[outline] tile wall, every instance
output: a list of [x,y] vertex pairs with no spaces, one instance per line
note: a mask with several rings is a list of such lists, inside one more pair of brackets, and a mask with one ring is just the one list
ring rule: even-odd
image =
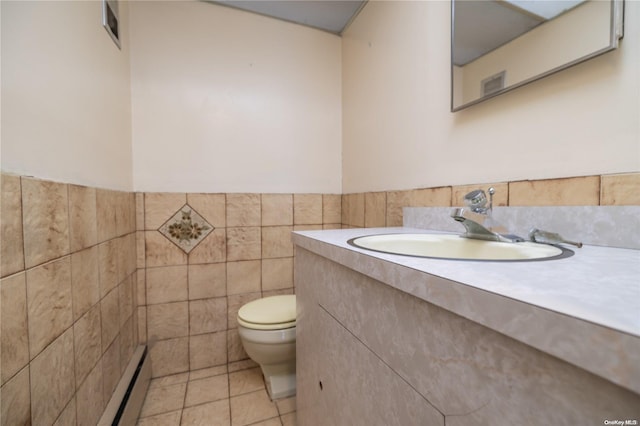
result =
[[[243,362],[248,359],[239,339],[236,318],[238,309],[246,302],[269,295],[294,293],[292,230],[341,228],[341,196],[328,194],[249,194],[137,193],[136,197],[137,225],[137,295],[140,339],[149,341],[154,377]],[[178,238],[162,233],[162,229],[178,228],[177,220],[184,211],[190,219],[201,218],[198,226],[209,233],[191,240]]]
[[[294,293],[292,230],[327,229],[345,227],[401,226],[403,206],[457,206],[465,193],[478,187],[496,187],[495,205],[640,205],[640,173],[598,176],[337,195],[333,194],[259,194],[129,193],[44,181],[32,178],[2,174],[1,317],[2,344],[1,371],[2,424],[95,424],[120,378],[137,342],[149,342],[154,377],[222,366],[229,372],[252,366],[242,348],[237,331],[236,314],[240,306],[261,296]],[[182,212],[195,212],[185,219]]]
[[1,281],[1,425],[95,425],[129,361],[138,338],[135,311],[135,196],[131,193],[105,190],[1,174]]
[[436,207],[463,206],[462,200],[465,194],[477,188],[487,189],[492,186],[496,189],[494,206],[541,206],[640,205],[640,173],[622,174],[528,181],[517,181],[505,183],[488,183],[397,191],[355,193],[342,195],[342,226],[347,227],[369,227],[402,226],[402,207]]

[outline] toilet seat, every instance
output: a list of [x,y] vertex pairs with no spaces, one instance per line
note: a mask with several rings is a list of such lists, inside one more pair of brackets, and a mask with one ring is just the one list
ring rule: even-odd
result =
[[257,330],[280,330],[295,327],[296,323],[296,302],[295,295],[280,295],[278,296],[272,296],[252,301],[242,306],[238,312],[238,324],[244,327]]

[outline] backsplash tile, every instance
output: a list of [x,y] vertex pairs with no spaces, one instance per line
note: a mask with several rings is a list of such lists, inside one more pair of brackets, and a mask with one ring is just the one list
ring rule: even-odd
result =
[[194,300],[189,302],[189,334],[194,335],[224,331],[227,329],[227,297],[221,297],[219,298],[214,298]]
[[287,257],[288,258],[268,259],[262,259],[262,292],[266,291],[293,288],[293,258]]
[[73,324],[70,257],[68,256],[27,271],[26,277],[30,351],[31,360],[35,357],[53,341]]
[[189,337],[182,337],[166,340],[150,341],[150,356],[153,368],[153,376],[157,377],[189,371]]
[[188,264],[205,264],[215,262],[225,262],[227,257],[227,232],[226,228],[222,229],[216,228],[196,247],[189,253],[188,260]]
[[365,227],[382,227],[386,226],[386,212],[387,198],[385,192],[372,192],[365,194]]
[[387,193],[386,226],[390,227],[395,226],[402,226],[402,211],[403,207],[407,207],[412,205],[409,191],[388,191]]
[[254,260],[250,261],[227,262],[227,295],[233,295],[259,292],[261,283],[261,260]]
[[226,198],[225,194],[190,193],[187,193],[187,203],[197,211],[215,228],[226,228]]
[[116,338],[118,335],[120,329],[119,324],[119,297],[117,289],[114,289],[104,297],[100,303],[102,331],[102,349],[104,353]]
[[0,404],[1,409],[0,418],[0,424],[7,425],[31,425],[31,413],[30,376],[29,366],[27,366],[9,380],[2,388]]
[[119,323],[121,328],[123,327],[126,321],[130,318],[134,311],[134,304],[135,298],[133,293],[134,291],[133,280],[134,282],[134,274],[127,276],[118,287],[119,307]]
[[293,194],[294,221],[294,225],[301,225],[322,223],[323,208],[322,201],[322,194]]
[[120,237],[135,231],[136,225],[135,198],[134,194],[132,193],[120,191],[115,191],[114,197],[115,205],[116,231],[116,236]]
[[22,191],[23,221],[25,266],[29,268],[57,258],[61,256],[69,254],[69,236],[68,191],[66,185],[48,181],[44,181],[32,178],[22,178]]
[[118,275],[118,283],[120,283],[135,272],[136,266],[136,243],[135,234],[132,232],[116,239],[117,257],[116,256]]
[[73,329],[69,329],[58,338],[32,361],[31,366],[30,384],[31,388],[32,420],[33,425],[42,425],[53,424],[58,416],[73,397],[75,392],[74,369],[74,357],[69,355],[73,353]]
[[103,373],[102,366],[98,363],[91,371],[82,385],[78,388],[76,400],[76,404],[77,422],[78,426],[91,425],[96,425],[100,419],[105,406],[103,388]]
[[[3,242],[0,246],[0,276],[4,277],[24,269],[23,230],[22,222],[23,218],[22,209],[21,186],[21,179],[17,176],[2,174],[0,177],[1,193],[0,206],[0,237]],[[9,240],[13,244],[6,244]]]
[[451,187],[437,187],[433,188],[414,189],[410,193],[410,201],[412,206],[451,206],[452,191]]
[[[131,193],[52,182],[29,177],[10,176],[3,173],[0,178],[2,185],[2,278],[0,285],[2,292],[2,378],[2,424],[34,424],[73,425],[90,423],[103,409],[132,354],[134,342],[138,341],[137,319],[133,308],[136,303],[133,289],[136,273],[135,221],[136,217],[135,195]],[[103,335],[112,345],[102,348]],[[83,410],[76,420],[76,408]],[[28,261],[23,261],[23,253],[27,254]]]
[[339,194],[323,194],[323,224],[340,224],[342,216],[342,196]]
[[117,251],[116,240],[109,240],[98,245],[99,278],[100,294],[102,298],[107,295],[117,284],[118,275],[117,264]]
[[71,254],[71,280],[74,321],[76,321],[101,299],[99,280],[98,246],[94,246],[75,253]]
[[189,342],[189,367],[191,371],[216,366],[227,365],[227,331],[201,334],[191,336]]
[[294,212],[293,205],[293,194],[262,194],[261,199],[261,214],[262,226],[280,226],[293,225],[293,216]]
[[145,263],[147,268],[152,267],[176,265],[182,265],[187,264],[187,254],[157,231],[145,231]]
[[120,351],[120,337],[118,334],[111,344],[105,351],[101,360],[103,372],[103,396],[104,400],[108,401],[116,388],[120,377],[121,366]]
[[144,193],[144,230],[156,230],[159,228],[183,206],[187,203],[186,193]]
[[361,193],[357,194],[348,194],[342,195],[342,223],[357,227],[364,227],[365,223],[365,194]]
[[183,250],[187,255],[192,250],[214,230],[213,226],[206,221],[200,214],[187,204],[185,204],[170,218],[158,229],[160,233]]
[[226,194],[226,227],[240,227],[261,226],[261,198],[260,194]]
[[116,192],[114,191],[103,189],[96,189],[96,213],[97,233],[98,243],[100,243],[111,239],[117,236],[116,202]]
[[97,304],[83,316],[74,324],[74,346],[76,386],[79,387],[91,370],[100,359],[103,353],[101,345],[102,328],[101,323],[101,314],[100,305]]
[[227,261],[261,259],[261,227],[256,226],[254,227],[241,227],[227,228]]
[[293,245],[291,239],[292,226],[271,226],[262,228],[262,258],[270,258],[289,257],[293,256]]
[[600,183],[600,178],[596,176],[583,177],[513,182],[509,182],[509,206],[538,206],[561,205],[569,206],[590,205],[599,205]]
[[[433,208],[464,205],[463,196],[474,189],[482,189],[487,191],[489,187],[495,187],[494,206],[576,206],[619,205],[640,205],[640,173],[629,173],[625,174],[593,176],[525,181],[485,183],[399,191],[386,191],[386,227],[403,226],[403,207],[429,207]],[[368,228],[381,221],[375,217],[379,211],[360,207],[358,201],[361,196],[367,198],[379,193],[343,194],[341,227],[362,227],[363,222]],[[446,225],[448,230],[457,230],[461,226],[453,227]],[[450,193],[450,201],[446,200],[446,193]]]
[[188,268],[188,296],[189,300],[194,300],[213,297],[223,297],[227,295],[227,268],[225,263],[215,263],[211,264],[204,264],[190,265]]
[[640,205],[640,173],[634,174],[605,175],[601,177],[601,182],[600,205]]
[[147,268],[146,273],[146,302],[148,305],[155,304],[182,301],[188,300],[188,267],[185,265],[170,266]]
[[144,197],[144,193],[137,192],[139,193],[135,193],[135,227],[136,231],[143,231],[145,228],[145,220]]
[[132,315],[121,327],[119,338],[120,338],[120,375],[124,374],[130,360],[137,346],[137,342],[135,340],[136,318]]
[[0,328],[1,338],[0,375],[0,383],[3,384],[15,374],[28,364],[30,359],[29,354],[27,315],[27,302],[25,273],[23,272],[0,280],[0,313],[1,317]]
[[151,305],[147,307],[147,330],[149,338],[153,340],[167,339],[188,336],[189,334],[189,324],[188,320],[189,310],[189,305],[187,301],[181,302],[164,303],[155,305]]

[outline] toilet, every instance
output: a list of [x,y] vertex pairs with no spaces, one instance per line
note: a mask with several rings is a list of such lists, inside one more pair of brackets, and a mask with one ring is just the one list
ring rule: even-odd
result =
[[296,389],[296,299],[295,295],[278,295],[255,300],[244,305],[239,309],[237,318],[239,334],[245,351],[252,360],[259,364],[262,370],[270,397],[273,400],[295,395]]

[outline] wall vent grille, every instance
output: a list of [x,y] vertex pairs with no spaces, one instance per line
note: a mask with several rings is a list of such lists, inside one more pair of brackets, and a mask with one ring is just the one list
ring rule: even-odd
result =
[[504,89],[505,85],[505,81],[506,71],[502,71],[485,79],[481,83],[481,93],[483,97],[490,95]]

